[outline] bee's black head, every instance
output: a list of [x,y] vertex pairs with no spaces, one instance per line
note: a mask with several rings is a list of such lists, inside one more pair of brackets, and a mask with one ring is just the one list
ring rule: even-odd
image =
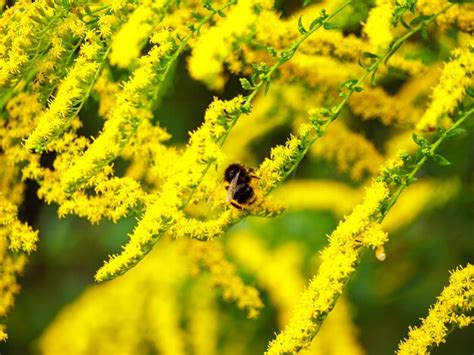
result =
[[226,169],[224,173],[224,180],[230,183],[237,175],[238,174],[239,175],[237,181],[238,184],[247,183],[250,181],[250,176],[247,168],[242,165],[235,163],[229,165]]

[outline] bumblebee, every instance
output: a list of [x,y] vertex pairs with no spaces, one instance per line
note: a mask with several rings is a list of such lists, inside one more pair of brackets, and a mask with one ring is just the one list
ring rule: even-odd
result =
[[224,180],[229,184],[226,188],[228,193],[227,196],[227,202],[236,208],[243,209],[242,205],[246,204],[250,205],[255,202],[256,199],[254,190],[250,184],[250,183],[253,178],[258,178],[253,173],[253,169],[244,166],[236,163],[233,163],[228,166],[224,172]]

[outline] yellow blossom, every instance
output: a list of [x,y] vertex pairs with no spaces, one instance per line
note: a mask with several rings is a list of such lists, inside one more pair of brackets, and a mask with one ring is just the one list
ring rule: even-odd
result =
[[160,22],[166,12],[171,6],[174,1],[168,0],[162,0],[158,1],[145,1],[139,5],[131,15],[126,23],[124,24],[113,38],[111,49],[110,58],[111,64],[116,65],[120,68],[124,68],[129,67],[133,60],[139,57],[141,49],[145,45],[146,40],[153,30],[153,24]]
[[105,166],[117,157],[130,140],[141,122],[151,117],[150,102],[156,94],[156,88],[166,79],[166,69],[174,59],[171,55],[176,48],[175,43],[169,36],[167,40],[154,47],[147,56],[141,58],[139,67],[135,70],[131,79],[123,85],[123,89],[117,97],[110,119],[106,121],[103,131],[88,149],[63,175],[62,182],[65,191],[70,192],[74,191],[87,181]]
[[474,85],[474,40],[472,40],[463,48],[459,48],[453,51],[451,61],[445,64],[438,85],[434,87],[429,107],[416,125],[417,130],[432,130],[439,125],[440,121],[447,116],[453,113],[459,103],[465,95],[467,87]]
[[[273,6],[273,1],[267,0],[260,0],[256,1],[246,0],[239,0],[228,13],[226,17],[222,19],[213,27],[207,30],[194,45],[188,65],[191,76],[197,80],[201,80],[212,89],[222,89],[225,83],[225,79],[223,75],[224,68],[223,63],[233,50],[234,43],[238,43],[238,38],[244,38],[250,34],[258,18],[260,10],[256,8],[268,9]],[[221,44],[217,47],[215,43]]]
[[374,217],[378,212],[381,202],[387,198],[389,192],[387,187],[381,182],[375,182],[366,190],[366,194],[363,202],[354,208],[353,212],[341,222],[329,238],[329,244],[321,253],[321,263],[317,273],[304,292],[286,327],[269,345],[267,354],[275,354],[294,353],[309,346],[322,323],[342,293],[349,278],[355,270],[358,261],[361,246],[371,246],[382,243],[384,240],[378,232],[374,234],[373,229],[378,230],[378,225],[372,221]]
[[[26,262],[26,256],[23,254],[13,255],[8,251],[9,247],[8,242],[4,239],[0,237],[0,318],[4,318],[14,304],[14,295],[18,293],[20,289],[17,279],[18,275],[23,272]],[[5,330],[5,326],[0,323],[0,341],[8,339]]]
[[[474,27],[474,5],[466,2],[465,4],[456,4],[443,13],[436,20],[437,24],[444,30],[450,25],[454,23],[462,30],[472,34]],[[441,11],[451,4],[448,0],[420,0],[416,2],[417,10],[424,15],[432,15]]]
[[324,137],[317,144],[313,145],[310,152],[313,156],[335,161],[340,171],[349,173],[351,178],[355,180],[361,180],[366,174],[373,175],[377,172],[383,161],[383,157],[377,150],[372,143],[359,134],[351,131],[342,123],[335,121],[328,129]]
[[142,260],[159,239],[173,224],[178,219],[183,217],[181,210],[186,206],[188,199],[187,195],[193,192],[208,169],[210,164],[220,160],[220,145],[226,135],[228,130],[240,115],[244,101],[242,97],[238,96],[232,100],[224,102],[216,99],[210,106],[206,112],[204,123],[200,128],[192,133],[188,147],[169,173],[169,177],[163,185],[162,189],[157,198],[149,203],[143,216],[130,238],[130,242],[125,246],[123,252],[119,255],[115,255],[96,273],[96,280],[101,281],[113,278],[125,272]]
[[76,60],[73,68],[59,86],[56,96],[50,103],[48,109],[43,112],[38,119],[38,123],[35,129],[25,142],[25,147],[29,150],[43,151],[48,143],[55,139],[69,126],[71,122],[76,116],[80,107],[86,98],[92,84],[100,68],[101,61],[103,60],[104,52],[103,44],[97,36],[95,36],[87,41],[81,46],[80,55]]
[[20,250],[29,253],[36,250],[36,245],[38,238],[38,232],[33,230],[29,225],[20,222],[17,216],[18,212],[17,207],[7,200],[7,199],[0,190],[0,240],[4,240],[8,241],[8,249],[14,251],[18,251]]
[[410,328],[408,338],[400,343],[397,354],[428,354],[431,347],[440,345],[445,342],[446,337],[450,331],[447,327],[452,326],[462,328],[474,323],[474,317],[469,315],[474,299],[474,265],[468,264],[463,268],[459,268],[452,272],[449,281],[449,285],[444,289],[434,305],[430,308],[428,316],[422,320],[422,324],[418,327]]
[[297,135],[292,136],[286,141],[285,145],[279,145],[271,149],[270,157],[265,159],[259,167],[256,175],[260,177],[259,184],[263,193],[267,193],[285,179],[297,165],[306,152],[315,137],[315,133],[311,124],[302,124],[298,130]]
[[385,48],[389,44],[393,37],[391,26],[391,23],[393,8],[392,2],[387,0],[377,0],[375,8],[372,8],[367,19],[363,30],[368,39],[371,46],[375,51]]
[[218,242],[210,242],[204,243],[195,241],[191,241],[189,250],[190,256],[198,267],[201,263],[210,273],[212,282],[215,286],[222,288],[223,298],[228,301],[233,301],[237,302],[238,307],[247,311],[248,318],[256,318],[263,305],[257,289],[251,286],[247,286],[236,272],[236,266],[228,261],[225,256],[223,248]]
[[33,3],[19,2],[7,10],[3,15],[0,24],[0,31],[2,35],[0,39],[0,87],[14,86],[15,82],[24,72],[30,58],[34,57],[35,53],[31,49],[35,48],[42,49],[47,48],[49,41],[47,37],[52,38],[51,34],[68,12],[77,5],[75,1],[68,4],[67,8],[58,3],[42,0]]

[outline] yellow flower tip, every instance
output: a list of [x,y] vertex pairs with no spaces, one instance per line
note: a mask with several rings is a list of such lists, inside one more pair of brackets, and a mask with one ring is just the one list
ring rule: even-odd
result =
[[4,329],[0,329],[0,341],[6,341],[8,338],[8,336],[6,332],[4,332]]

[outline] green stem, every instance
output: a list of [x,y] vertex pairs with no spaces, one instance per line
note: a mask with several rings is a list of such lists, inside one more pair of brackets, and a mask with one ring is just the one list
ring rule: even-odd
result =
[[409,182],[413,180],[415,176],[428,159],[428,158],[434,154],[436,150],[443,141],[449,136],[450,132],[458,127],[470,116],[474,114],[474,105],[468,111],[464,112],[462,116],[448,129],[442,133],[438,139],[432,144],[430,146],[429,150],[423,156],[415,165],[410,173],[406,177],[404,181],[390,198],[381,215],[378,220],[378,222],[382,222],[388,212],[396,202],[401,194],[405,188],[409,186]]
[[[361,85],[370,74],[374,77],[381,63],[386,64],[392,55],[411,37],[436,19],[441,14],[448,10],[453,5],[451,4],[438,13],[423,21],[417,26],[412,28],[406,33],[395,41],[382,55],[377,56],[376,60],[372,63],[352,86],[347,93],[344,93],[344,97],[335,109],[331,109],[329,117],[317,128],[318,134],[313,138],[312,138],[307,146],[295,160],[291,168],[287,170],[281,181],[283,182],[296,168],[312,145],[319,137],[323,136],[331,123],[336,120],[356,89]],[[302,43],[301,39],[296,46],[296,48]],[[304,37],[306,38],[312,32],[308,32]],[[334,14],[327,18],[327,20],[331,19]],[[342,8],[335,12],[337,13],[342,10]],[[321,23],[318,28],[325,24]],[[343,8],[349,4],[350,3],[346,3]],[[266,194],[271,193],[270,189]],[[316,28],[311,30],[314,32]]]

